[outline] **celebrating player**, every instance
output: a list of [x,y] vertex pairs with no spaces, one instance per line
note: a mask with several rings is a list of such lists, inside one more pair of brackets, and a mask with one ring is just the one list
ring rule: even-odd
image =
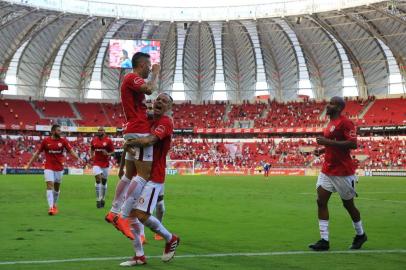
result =
[[51,128],[51,136],[44,138],[38,150],[34,154],[28,163],[25,167],[25,169],[29,169],[31,165],[38,157],[41,152],[44,151],[46,160],[44,173],[46,184],[46,195],[49,207],[48,214],[51,215],[56,215],[58,212],[57,203],[60,193],[60,184],[61,184],[64,167],[63,168],[64,157],[63,153],[64,149],[69,152],[72,156],[78,160],[80,159],[76,152],[72,148],[68,141],[64,138],[61,138],[61,130],[60,125],[55,124]]
[[104,207],[105,203],[105,198],[107,190],[107,179],[109,171],[109,162],[110,156],[114,155],[114,148],[112,140],[106,136],[104,127],[99,127],[97,135],[91,140],[90,156],[93,161],[93,174],[95,175],[96,203],[96,207],[100,208]]
[[[121,86],[121,100],[125,116],[127,122],[123,131],[125,141],[134,138],[145,137],[149,135],[151,126],[147,114],[147,108],[145,104],[145,94],[150,95],[156,88],[159,70],[159,65],[153,65],[151,71],[151,66],[150,55],[140,52],[133,55],[132,60],[133,72],[126,75]],[[139,195],[143,187],[150,176],[153,150],[151,145],[143,148],[137,147],[131,155],[128,151],[125,155],[125,173],[119,182],[116,188],[116,192],[110,212],[106,215],[105,219],[114,225],[128,237],[132,240],[133,236],[129,229],[129,225],[127,220],[120,217],[121,208],[125,218],[131,210],[134,198]],[[152,70],[152,79],[147,83],[143,80],[147,78]],[[126,203],[124,203],[125,196],[127,196]]]
[[357,140],[355,127],[353,123],[341,114],[345,106],[345,101],[340,97],[332,97],[327,107],[327,113],[330,117],[330,121],[324,131],[323,136],[316,139],[318,144],[324,146],[324,149],[315,149],[315,154],[318,155],[325,153],[325,160],[317,182],[317,198],[319,225],[321,240],[308,246],[315,251],[323,251],[329,249],[329,232],[328,227],[329,219],[328,202],[330,197],[333,192],[338,192],[345,207],[352,219],[356,234],[350,247],[352,249],[360,249],[365,241],[367,241],[367,237],[363,229],[360,213],[353,202],[356,195],[354,183],[356,179],[353,163],[350,155],[351,149],[357,149]]
[[166,161],[166,157],[170,147],[173,130],[173,124],[172,119],[165,114],[171,107],[173,100],[168,94],[160,94],[154,102],[154,118],[151,135],[141,138],[129,140],[124,147],[133,145],[144,146],[153,145],[153,161],[151,175],[151,180],[146,183],[135,205],[135,209],[130,214],[132,221],[131,227],[135,237],[133,244],[135,252],[135,256],[129,261],[123,262],[120,266],[130,266],[146,263],[143,247],[139,237],[141,228],[138,220],[148,227],[154,232],[162,237],[166,242],[165,249],[163,253],[162,260],[165,262],[169,261],[174,257],[175,251],[180,241],[179,237],[169,232],[158,219],[151,215],[157,205],[159,194],[163,187],[165,179]]

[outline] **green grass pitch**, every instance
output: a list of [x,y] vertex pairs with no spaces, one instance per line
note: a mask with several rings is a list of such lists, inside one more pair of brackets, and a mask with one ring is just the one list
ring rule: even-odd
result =
[[[178,233],[182,240],[174,260],[166,264],[161,262],[158,256],[162,254],[163,242],[153,240],[151,232],[146,229],[149,242],[145,247],[146,254],[152,256],[146,265],[138,268],[151,269],[190,269],[194,270],[219,269],[373,269],[406,269],[406,179],[385,177],[361,178],[357,188],[360,197],[356,201],[361,213],[364,225],[369,238],[363,249],[367,253],[347,252],[354,233],[351,222],[336,193],[330,202],[330,237],[331,251],[323,253],[308,252],[307,244],[319,239],[315,198],[315,187],[316,177],[273,177],[266,179],[261,176],[232,177],[182,176],[172,176],[167,179],[165,200],[167,212],[163,222],[171,231]],[[0,176],[0,270],[31,269],[122,269],[118,264],[124,260],[116,257],[129,257],[133,255],[132,244],[102,218],[109,208],[96,209],[93,176],[64,176],[59,204],[60,214],[56,216],[48,216],[45,195],[45,186],[42,175],[26,176]],[[111,175],[106,206],[110,206],[117,178]],[[78,259],[102,258],[106,260],[91,259],[84,261],[63,262],[51,260]],[[4,262],[34,261],[36,263],[8,264]]]

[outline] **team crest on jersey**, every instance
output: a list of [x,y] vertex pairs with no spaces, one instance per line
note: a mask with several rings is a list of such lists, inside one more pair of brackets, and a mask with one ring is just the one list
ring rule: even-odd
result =
[[335,125],[331,126],[329,131],[330,131],[331,134],[335,129],[335,126],[333,126]]
[[58,143],[58,147],[62,147],[62,143]]
[[140,197],[139,199],[139,203],[142,204],[144,203],[144,198]]
[[165,131],[165,126],[161,125],[159,125],[159,126],[155,128],[155,131],[158,133],[164,133]]

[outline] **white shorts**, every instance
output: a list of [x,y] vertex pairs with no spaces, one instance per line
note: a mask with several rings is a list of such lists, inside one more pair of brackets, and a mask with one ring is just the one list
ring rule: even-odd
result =
[[345,176],[330,176],[320,172],[317,182],[316,187],[317,188],[320,186],[324,189],[331,192],[338,192],[340,196],[343,200],[349,200],[357,196],[357,194],[355,190],[355,185],[356,177],[355,175]]
[[45,182],[52,182],[61,183],[63,174],[64,171],[55,171],[47,169],[45,169],[44,172]]
[[164,193],[165,187],[163,183],[158,196],[164,196]]
[[163,184],[157,183],[150,181],[148,181],[144,187],[140,196],[136,203],[135,207],[133,208],[140,210],[149,214],[152,214],[155,209],[157,203],[158,197],[163,187]]
[[104,179],[107,179],[109,173],[109,169],[108,167],[106,168],[102,168],[99,166],[93,166],[93,173],[94,175],[98,175],[102,174]]
[[[152,161],[153,159],[153,146],[149,146],[145,147],[134,147],[136,153],[133,155],[127,152],[124,160],[128,160],[132,161],[136,160],[143,161]],[[127,140],[137,138],[146,137],[150,135],[149,133],[129,133],[124,135],[124,138],[127,142]]]

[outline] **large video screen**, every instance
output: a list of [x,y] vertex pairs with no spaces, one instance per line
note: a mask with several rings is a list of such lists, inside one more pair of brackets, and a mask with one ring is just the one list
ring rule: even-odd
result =
[[150,54],[152,64],[159,63],[160,61],[160,41],[150,40],[131,40],[111,39],[109,45],[109,66],[112,68],[124,68],[128,69],[132,68],[131,60],[133,55],[137,52],[141,52]]

